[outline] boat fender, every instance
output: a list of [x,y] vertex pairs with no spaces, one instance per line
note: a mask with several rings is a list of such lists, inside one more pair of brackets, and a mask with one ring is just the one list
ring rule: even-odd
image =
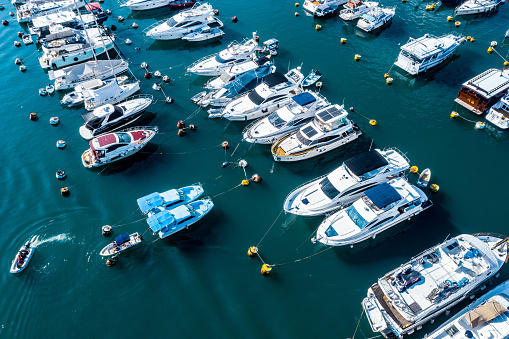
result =
[[141,144],[143,142],[140,140],[138,140],[138,144]]
[[261,270],[261,274],[264,276],[268,276],[270,273],[272,269],[272,267],[271,266],[267,264],[263,264]]

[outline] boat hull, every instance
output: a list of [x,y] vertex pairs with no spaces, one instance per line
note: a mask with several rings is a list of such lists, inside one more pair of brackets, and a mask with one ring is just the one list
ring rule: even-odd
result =
[[17,259],[15,258],[12,263],[10,270],[10,273],[15,274],[22,272],[28,265],[30,260],[32,257],[35,251],[35,247],[32,247],[28,249],[28,253],[22,266],[20,267],[17,266]]
[[139,11],[155,9],[165,7],[169,5],[170,4],[170,0],[162,0],[164,1],[159,0],[153,1],[155,0],[149,0],[145,1],[141,1],[133,2],[130,1],[120,6],[123,7],[127,7],[132,10]]

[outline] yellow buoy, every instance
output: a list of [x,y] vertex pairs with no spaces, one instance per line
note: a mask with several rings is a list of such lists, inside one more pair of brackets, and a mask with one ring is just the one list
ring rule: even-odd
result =
[[461,22],[460,21],[456,21],[455,23],[455,27],[460,27],[461,26]]
[[354,59],[355,61],[359,61],[361,59],[361,55],[357,54],[354,56]]
[[489,54],[493,53],[494,49],[491,47],[490,46],[487,50],[488,55]]
[[371,119],[369,122],[369,124],[373,126],[377,125],[377,121],[375,119]]
[[456,119],[459,115],[460,114],[454,111],[452,111],[450,115],[451,120],[452,119]]
[[390,77],[389,73],[385,73],[384,76],[385,79]]
[[430,187],[431,191],[436,193],[437,192],[439,191],[439,185],[435,184],[432,184]]
[[261,270],[261,274],[265,276],[269,275],[272,269],[272,267],[271,266],[267,264],[263,264]]
[[256,256],[258,251],[258,248],[254,246],[251,246],[248,250],[247,255],[251,258]]
[[415,174],[416,173],[418,172],[418,168],[417,166],[413,166],[410,168],[410,172]]
[[69,196],[70,192],[68,188],[69,187],[62,187],[60,191],[62,196],[66,197]]
[[242,179],[242,185],[245,186],[249,186],[250,184],[249,180],[244,179],[243,181]]
[[295,12],[295,16],[298,17],[299,15],[299,13],[297,12]]
[[509,66],[509,62],[508,61],[504,61],[504,65],[503,63],[504,66]]
[[295,3],[295,7],[299,7],[300,4],[299,3]]
[[470,42],[474,42],[476,40],[472,37],[471,36]]
[[467,41],[469,41],[471,40],[471,36],[467,36],[466,40],[467,38]]
[[345,38],[341,38],[340,43],[342,44],[346,44],[347,39]]
[[322,26],[320,25],[316,25],[315,27],[315,31],[316,29],[318,31],[319,29],[320,31]]
[[453,17],[452,16],[448,16],[447,19],[448,23],[449,22],[453,20]]
[[386,79],[386,83],[389,85],[391,85],[393,82],[393,78],[390,77]]
[[484,129],[485,125],[485,123],[483,122],[478,122],[475,124],[475,128],[476,130],[480,130]]
[[435,6],[431,5],[427,5],[426,8],[427,11],[429,11],[433,10],[433,7]]

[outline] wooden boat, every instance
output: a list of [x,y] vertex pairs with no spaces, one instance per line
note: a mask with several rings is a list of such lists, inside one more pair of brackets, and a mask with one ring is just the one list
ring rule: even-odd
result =
[[25,269],[28,265],[29,262],[35,251],[35,247],[31,247],[30,244],[31,245],[29,241],[23,245],[20,249],[12,263],[11,267],[10,272],[14,274],[19,273]]
[[421,187],[427,187],[429,183],[431,175],[431,172],[429,168],[426,168],[420,175],[417,182],[417,185]]
[[303,80],[302,87],[308,87],[316,83],[322,76],[322,74],[317,70],[313,70],[306,76],[307,77]]

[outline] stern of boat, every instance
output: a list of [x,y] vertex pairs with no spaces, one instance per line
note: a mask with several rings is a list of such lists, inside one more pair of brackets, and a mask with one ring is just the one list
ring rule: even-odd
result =
[[381,332],[386,331],[388,327],[387,323],[384,318],[383,314],[378,304],[374,293],[371,287],[368,291],[367,297],[361,303],[372,330],[374,332]]
[[490,249],[497,259],[499,260],[500,266],[504,265],[509,259],[509,255],[508,251],[509,247],[509,237],[494,233],[477,233],[472,235],[474,236],[488,245]]
[[96,162],[92,153],[92,151],[90,148],[83,153],[81,157],[82,163],[85,168],[90,168],[95,166],[96,164]]

